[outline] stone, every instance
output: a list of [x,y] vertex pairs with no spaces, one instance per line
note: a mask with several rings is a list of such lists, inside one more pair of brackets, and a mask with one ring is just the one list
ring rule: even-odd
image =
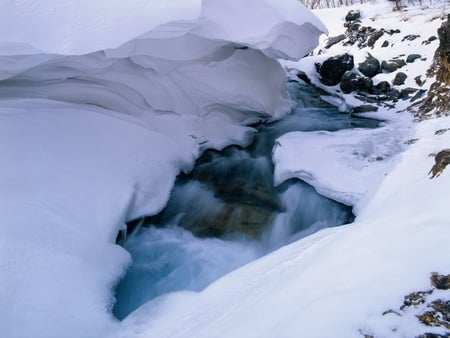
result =
[[398,98],[404,100],[410,99],[411,95],[417,92],[418,90],[419,89],[408,87],[407,88],[403,88],[400,92],[400,94]]
[[[437,289],[442,290],[450,290],[450,275],[443,275],[435,273],[430,277],[431,284]],[[447,157],[450,156],[450,149],[446,149],[442,151],[445,152],[442,155]],[[440,159],[439,157],[438,162],[442,161],[441,157]],[[438,155],[442,152],[438,153],[439,154]]]
[[360,29],[361,25],[360,21],[355,21],[353,22],[346,22],[343,26],[347,28],[347,32],[352,33],[352,32],[356,32]]
[[421,75],[419,75],[414,78],[414,79],[417,85],[419,86],[423,86],[423,85],[426,81],[427,80],[422,80]]
[[345,21],[348,22],[359,20],[361,17],[361,12],[358,10],[350,10],[347,14],[345,18]]
[[410,102],[413,102],[423,98],[425,95],[427,91],[423,89],[419,90],[418,90],[410,100]]
[[368,55],[365,60],[358,65],[358,70],[364,75],[368,77],[373,77],[379,73],[381,72],[381,65],[379,61],[374,57],[370,54],[368,52]]
[[345,34],[340,34],[340,35],[333,37],[329,38],[327,41],[326,45],[323,47],[326,49],[328,49],[334,45],[344,40],[345,40],[346,36]]
[[378,111],[378,107],[372,105],[366,104],[364,105],[363,105],[355,107],[354,108],[352,112],[353,113],[358,114],[356,113],[361,113],[374,112]]
[[360,75],[354,72],[348,71],[342,76],[340,87],[343,92],[347,94],[351,92],[359,90],[362,91],[369,91],[373,87],[373,83],[371,79]]
[[384,32],[383,30],[378,30],[372,33],[368,39],[367,44],[369,47],[373,48],[377,40],[383,36]]
[[448,332],[443,334],[431,333],[426,333],[418,336],[415,338],[449,338],[450,336],[450,332]]
[[433,301],[430,305],[429,303],[427,307],[431,309],[416,317],[420,320],[419,321],[428,326],[443,327],[450,330],[450,301],[444,301],[440,299]]
[[393,85],[399,86],[404,84],[406,79],[407,79],[407,75],[406,74],[402,72],[398,72],[395,77],[393,81]]
[[408,34],[410,35],[406,35],[402,40],[403,43],[405,40],[409,41],[413,41],[421,36],[419,35],[418,35]]
[[319,69],[320,79],[322,83],[328,86],[332,86],[336,85],[341,81],[342,77],[346,71],[352,70],[354,67],[354,60],[352,55],[346,53],[344,54],[332,57],[326,60],[321,64]]
[[407,57],[406,62],[409,63],[413,63],[416,59],[420,59],[421,57],[421,55],[419,54],[409,54]]
[[311,82],[311,81],[305,72],[300,71],[297,73],[297,77],[301,80],[308,84],[312,83]]
[[402,59],[391,59],[393,60],[386,61],[382,61],[381,66],[382,69],[390,73],[393,72],[406,65],[406,62]]
[[[435,163],[431,169],[428,174],[431,175],[430,179],[437,177],[439,177],[446,167],[450,162],[450,149],[443,149],[435,155]],[[442,276],[437,274],[433,274],[431,278],[432,285],[439,289],[447,290],[449,285],[449,281],[448,280],[449,276]]]
[[420,291],[411,293],[404,297],[404,300],[403,305],[399,309],[404,310],[408,308],[408,307],[420,305],[425,303],[426,301],[426,297],[434,292],[432,291],[434,290],[430,290],[426,291]]
[[389,46],[389,41],[387,40],[385,40],[381,46],[383,48],[385,48]]
[[385,81],[381,81],[376,85],[376,89],[381,93],[385,94],[390,92],[390,86],[389,82]]

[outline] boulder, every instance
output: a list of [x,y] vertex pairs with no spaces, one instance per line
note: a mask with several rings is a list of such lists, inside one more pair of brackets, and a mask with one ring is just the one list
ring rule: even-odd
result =
[[407,77],[407,75],[406,74],[402,72],[398,72],[395,77],[393,81],[393,85],[399,86],[397,85],[402,85],[404,84]]
[[381,81],[375,87],[378,92],[384,94],[389,93],[390,89],[390,85],[389,82],[385,81]]
[[371,105],[365,104],[360,106],[354,107],[353,112],[354,113],[363,113],[374,112],[378,111],[378,107]]
[[341,80],[340,87],[343,92],[347,94],[357,90],[362,91],[369,91],[373,88],[373,83],[371,79],[367,77],[362,76],[355,72],[347,71],[343,76]]
[[368,55],[365,61],[364,61],[358,65],[358,70],[364,75],[368,77],[372,77],[376,75],[381,72],[381,66],[379,60],[374,57],[370,54],[368,52]]
[[421,55],[419,54],[411,54],[407,56],[406,62],[409,63],[413,63],[416,59],[420,59],[421,57]]
[[329,86],[333,86],[338,84],[341,80],[345,72],[354,69],[354,60],[352,55],[346,53],[344,54],[332,57],[326,60],[320,65],[319,69],[320,79],[322,83]]
[[413,41],[421,36],[419,35],[418,35],[411,34],[404,36],[402,40],[401,40],[402,42],[407,41]]
[[340,35],[333,37],[329,38],[327,41],[326,45],[323,47],[326,49],[328,49],[334,45],[342,41],[346,38],[346,35],[344,34],[340,34]]
[[390,73],[395,71],[400,68],[406,65],[406,62],[402,59],[391,59],[393,60],[386,61],[382,61],[381,66],[382,69]]
[[[432,286],[440,290],[450,290],[450,275],[444,275],[436,273],[433,273],[430,279]],[[444,149],[436,155],[435,160],[435,165],[440,165],[440,163],[444,161],[445,163],[445,158],[449,159],[450,150],[448,149]]]
[[384,32],[383,30],[375,30],[369,37],[367,43],[368,46],[372,48],[381,36],[383,36]]
[[361,17],[361,12],[358,10],[350,10],[347,14],[345,18],[345,21],[348,22],[359,20]]

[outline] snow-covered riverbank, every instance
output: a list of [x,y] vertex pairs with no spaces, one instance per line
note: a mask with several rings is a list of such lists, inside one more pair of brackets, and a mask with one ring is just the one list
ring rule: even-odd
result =
[[[280,138],[273,157],[277,163],[279,181],[294,176],[306,179],[320,191],[348,203],[356,203],[358,216],[354,224],[325,230],[280,249],[225,276],[200,293],[182,292],[161,297],[142,307],[124,321],[121,337],[154,335],[168,337],[358,337],[366,335],[377,337],[415,337],[425,332],[444,332],[444,328],[430,328],[418,322],[418,310],[399,310],[405,295],[430,288],[429,276],[435,271],[449,274],[448,244],[450,240],[448,202],[450,198],[449,172],[444,172],[438,179],[430,180],[428,175],[435,158],[428,156],[450,145],[449,118],[414,123],[411,115],[403,110],[411,103],[410,99],[379,106],[377,112],[366,114],[386,120],[385,127],[368,131],[325,133],[293,133]],[[361,7],[366,24],[373,14],[381,27],[398,29],[406,35],[418,33],[418,44],[436,34],[445,6],[427,9],[415,7],[401,13],[393,13],[385,2]],[[313,63],[325,59],[330,55],[325,55],[304,59],[298,64],[286,64],[304,72],[317,84],[336,97],[332,101],[340,105],[344,99],[349,107],[363,104],[351,94],[338,93],[339,87],[327,88],[321,85]],[[410,80],[419,75],[425,80],[425,71],[432,62],[436,42],[430,47],[419,48],[423,59],[419,66],[409,63],[404,70]],[[338,22],[341,27],[349,8],[317,11],[324,22]],[[385,57],[409,53],[400,46],[386,50]],[[381,74],[378,81],[393,81],[395,74]],[[341,51],[337,45],[333,53],[352,52],[351,47]],[[434,79],[428,79],[421,88],[428,88]],[[364,54],[359,48],[354,48],[355,54]],[[399,90],[414,84],[407,82]],[[428,19],[438,16],[436,23]],[[398,20],[399,15],[408,19]]]

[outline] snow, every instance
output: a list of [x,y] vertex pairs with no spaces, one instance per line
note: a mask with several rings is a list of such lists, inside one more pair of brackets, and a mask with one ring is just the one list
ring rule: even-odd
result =
[[[434,271],[449,274],[448,245],[450,238],[448,203],[450,190],[447,170],[439,178],[431,180],[427,174],[435,161],[429,155],[449,146],[450,132],[436,132],[450,127],[449,117],[415,123],[409,115],[400,112],[409,102],[399,103],[396,109],[382,108],[365,116],[381,118],[384,122],[381,128],[373,130],[346,130],[334,132],[290,133],[279,138],[273,155],[276,165],[275,179],[279,182],[293,176],[308,180],[321,192],[344,202],[355,204],[357,215],[355,223],[335,228],[325,229],[282,248],[223,277],[201,292],[180,292],[162,296],[144,305],[126,318],[117,336],[125,337],[360,337],[365,334],[381,337],[413,337],[425,332],[443,332],[438,328],[426,327],[418,322],[412,310],[403,312],[399,310],[403,297],[411,292],[430,289],[429,276]],[[398,21],[398,16],[410,12],[392,13],[384,2],[364,5],[365,19],[376,13],[377,21],[393,22],[403,31],[415,31],[418,23],[428,22],[429,17],[441,13],[446,5],[426,10],[413,7],[408,21]],[[301,68],[318,84],[318,79],[314,75],[314,61],[327,58],[331,53],[327,55],[307,58],[297,63],[283,62],[284,66]],[[405,71],[418,75],[430,64],[436,43],[432,48],[421,47],[421,51],[427,58],[427,62],[416,68],[417,64],[409,65]],[[344,17],[349,7],[315,12],[327,23]],[[336,93],[336,88],[324,88],[337,97],[337,106],[348,100],[350,106],[361,104],[351,97]],[[423,26],[422,35],[427,38],[434,34],[440,20]],[[401,312],[402,316],[383,315],[389,308]],[[392,50],[386,53],[400,53],[404,45],[398,49]],[[445,296],[440,293],[433,297]]]
[[412,138],[410,129],[412,117],[408,114],[403,114],[376,129],[349,129],[332,132],[323,131],[315,132],[294,132],[286,134],[279,138],[273,153],[273,160],[275,164],[275,184],[279,185],[289,179],[295,177],[303,180],[314,187],[321,194],[337,201],[354,207],[356,213],[360,208],[359,202],[364,201],[373,194],[385,176],[390,170],[396,161],[398,154],[405,150],[408,140]]
[[[308,54],[325,27],[294,0],[234,1],[217,0],[164,2],[135,0],[126,2],[86,1],[35,2],[26,0],[3,2],[0,17],[0,74],[2,89],[0,96],[0,207],[0,336],[11,337],[361,337],[361,331],[381,337],[411,337],[425,331],[411,314],[396,320],[381,315],[384,311],[397,307],[408,292],[428,289],[430,272],[449,273],[448,246],[450,239],[448,203],[450,191],[449,169],[433,181],[426,175],[435,161],[429,155],[449,146],[450,133],[435,133],[450,126],[450,117],[413,124],[409,116],[382,107],[375,115],[386,121],[381,129],[318,133],[292,133],[281,137],[274,153],[277,183],[293,176],[308,180],[318,191],[355,206],[358,216],[354,224],[323,230],[295,242],[226,275],[200,292],[175,292],[147,302],[120,323],[111,316],[112,289],[131,261],[128,252],[113,243],[125,221],[162,210],[178,173],[189,170],[196,157],[206,148],[222,148],[232,143],[248,144],[252,134],[248,124],[267,118],[279,118],[292,107],[284,88],[286,77],[276,58],[296,59]],[[401,51],[420,50],[428,59],[408,65],[408,82],[428,67],[437,42],[424,46],[417,44],[434,34],[440,20],[428,20],[444,11],[442,6],[423,11],[418,6],[408,12],[392,13],[385,2],[364,5],[364,19],[387,28],[401,26],[402,33],[413,32],[421,25],[421,39],[411,44],[394,41],[395,46],[376,56],[387,59]],[[339,52],[336,48],[328,54],[282,64],[302,69],[318,84],[313,62]],[[327,24],[344,17],[349,8],[317,11],[318,16]],[[337,104],[359,105],[351,96],[335,92],[336,88],[324,88],[334,94]],[[225,248],[232,260],[236,259],[232,248]],[[410,146],[403,142],[414,138],[419,140]],[[322,158],[333,160],[331,167]],[[398,20],[409,13],[407,21]],[[391,75],[381,74],[379,80]]]
[[5,337],[106,337],[118,328],[119,322],[110,314],[114,299],[112,291],[130,263],[130,255],[115,243],[115,237],[126,221],[158,213],[165,205],[178,173],[189,170],[202,151],[208,148],[220,149],[230,144],[249,144],[254,129],[246,126],[262,119],[279,118],[289,111],[293,105],[285,89],[286,75],[274,56],[299,59],[317,45],[319,36],[325,29],[318,19],[294,0],[274,1],[148,1],[136,0],[124,2],[96,1],[2,1],[0,16],[0,156],[3,160],[0,169],[0,257],[0,336]]

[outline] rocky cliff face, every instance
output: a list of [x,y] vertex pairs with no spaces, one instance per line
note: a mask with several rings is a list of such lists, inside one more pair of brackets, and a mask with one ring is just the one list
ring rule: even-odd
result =
[[431,86],[426,98],[420,102],[413,108],[416,112],[417,116],[422,119],[434,116],[450,115],[450,15],[449,13],[447,21],[444,21],[438,31],[438,33],[440,44],[435,54],[432,67],[428,71],[427,77],[436,77],[436,81]]

